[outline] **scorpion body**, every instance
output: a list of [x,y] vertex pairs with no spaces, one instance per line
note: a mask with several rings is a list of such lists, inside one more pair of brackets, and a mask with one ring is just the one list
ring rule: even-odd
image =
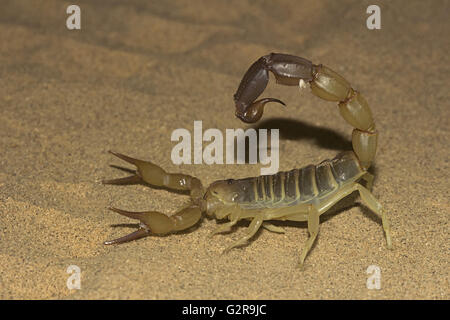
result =
[[365,171],[360,168],[352,153],[343,153],[331,160],[326,160],[318,165],[309,165],[300,169],[296,169],[286,172],[279,172],[275,174],[236,180],[231,179],[224,181],[216,182],[217,185],[226,183],[234,196],[233,202],[238,204],[240,208],[248,210],[253,209],[280,209],[284,213],[286,207],[294,207],[294,211],[301,205],[318,204],[325,202],[324,199],[330,197],[346,185],[355,181],[365,174]]
[[[273,101],[285,105],[280,99],[266,98],[255,101],[267,86],[270,71],[275,75],[277,83],[290,86],[298,85],[303,88],[309,82],[313,94],[325,100],[338,102],[340,113],[346,121],[354,127],[352,138],[353,151],[343,152],[330,160],[326,160],[317,165],[309,165],[302,168],[270,175],[235,180],[231,179],[217,181],[204,189],[199,179],[188,175],[168,173],[153,163],[136,159],[118,153],[110,152],[137,167],[135,174],[129,177],[103,181],[107,184],[124,184],[145,182],[151,185],[165,187],[169,189],[190,191],[191,204],[171,216],[156,211],[138,212],[131,212],[114,208],[109,209],[125,216],[140,220],[140,226],[138,230],[121,238],[105,242],[105,244],[122,243],[152,234],[166,234],[187,229],[199,222],[204,212],[209,216],[230,221],[220,225],[212,234],[228,231],[241,219],[251,220],[246,235],[227,247],[225,251],[244,244],[262,227],[274,232],[285,232],[281,227],[270,224],[268,220],[307,221],[309,237],[304,245],[300,257],[301,268],[318,234],[319,228],[319,217],[340,200],[357,190],[364,204],[372,211],[380,215],[388,248],[392,248],[389,223],[387,217],[381,205],[371,193],[373,175],[367,171],[375,157],[378,136],[371,112],[366,101],[359,92],[355,91],[343,77],[326,66],[314,64],[306,59],[286,54],[272,53],[258,59],[246,72],[234,97],[237,117],[248,123],[257,122],[262,116],[265,104]],[[366,187],[359,183],[362,179],[366,181]]]

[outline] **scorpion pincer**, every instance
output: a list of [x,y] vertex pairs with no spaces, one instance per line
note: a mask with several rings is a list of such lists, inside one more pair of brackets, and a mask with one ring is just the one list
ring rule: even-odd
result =
[[[319,217],[326,212],[336,203],[353,192],[358,191],[364,204],[372,211],[381,216],[387,247],[392,249],[389,223],[386,213],[377,199],[370,193],[374,176],[367,171],[374,159],[376,151],[378,134],[367,102],[359,92],[353,89],[345,78],[324,65],[315,65],[306,59],[286,54],[272,53],[262,57],[253,63],[245,74],[234,97],[237,117],[248,123],[257,122],[262,116],[265,104],[272,102],[284,103],[278,99],[266,98],[255,101],[266,87],[269,79],[268,72],[272,72],[279,84],[292,86],[309,84],[313,94],[325,100],[338,102],[340,114],[354,129],[352,135],[353,150],[341,153],[331,160],[326,160],[317,165],[309,165],[299,169],[268,175],[235,180],[231,179],[213,182],[206,190],[198,178],[187,175],[167,172],[151,162],[134,159],[118,153],[110,152],[137,167],[136,173],[129,177],[104,181],[105,184],[128,184],[144,182],[154,186],[164,187],[173,190],[184,190],[190,193],[191,203],[170,217],[157,211],[132,212],[111,208],[115,212],[140,221],[139,230],[120,238],[105,242],[105,244],[117,244],[140,238],[152,234],[166,234],[188,229],[200,221],[205,213],[210,217],[230,221],[220,225],[212,234],[228,231],[240,220],[245,219],[251,221],[245,235],[227,247],[225,251],[244,244],[262,227],[274,232],[283,233],[284,229],[269,223],[268,220],[295,221],[307,221],[309,237],[303,247],[299,263],[301,268],[319,232]],[[358,182],[366,181],[365,186]]]

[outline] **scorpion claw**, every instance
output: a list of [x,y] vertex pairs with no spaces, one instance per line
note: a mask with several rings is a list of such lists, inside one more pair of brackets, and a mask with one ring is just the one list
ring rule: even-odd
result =
[[[140,229],[143,229],[148,235],[149,233],[162,235],[187,229],[197,223],[202,216],[200,207],[195,206],[191,206],[182,209],[172,216],[168,216],[160,212],[155,211],[137,212],[126,211],[112,207],[107,208],[110,210],[130,218],[139,220],[141,222]],[[138,235],[143,234],[143,231]]]
[[142,182],[142,180],[138,175],[134,174],[134,175],[127,177],[114,179],[108,180],[103,180],[102,183],[105,184],[123,185],[124,184],[136,184]]
[[118,213],[122,215],[130,218],[135,219],[141,220],[141,222],[144,222],[140,219],[142,219],[142,216],[147,212],[135,212],[127,211],[120,209],[112,207],[108,207],[108,209],[114,212]]
[[141,223],[141,227],[150,232],[157,234],[163,234],[171,232],[173,223],[169,217],[162,213],[154,211],[138,212],[133,212],[120,209],[112,207],[109,207],[108,209],[122,215],[130,218],[139,220]]
[[144,161],[132,158],[127,156],[120,153],[114,152],[110,150],[108,152],[125,161],[136,166],[138,170],[129,170],[136,173],[128,177],[114,179],[108,180],[103,180],[102,183],[105,184],[114,184],[118,185],[129,184],[134,184],[141,183],[143,179],[142,178],[140,172],[139,173],[139,168],[143,166],[144,162]]
[[138,166],[142,161],[129,157],[120,153],[114,152],[110,150],[108,152],[123,160],[127,162],[135,165]]
[[118,244],[124,243],[127,242],[141,238],[146,236],[150,233],[149,232],[147,229],[143,228],[139,228],[139,229],[127,235],[113,240],[109,240],[104,242],[105,245]]

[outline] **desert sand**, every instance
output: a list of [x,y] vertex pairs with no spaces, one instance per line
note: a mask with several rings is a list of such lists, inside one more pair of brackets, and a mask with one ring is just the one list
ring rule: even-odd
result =
[[[74,1],[81,9],[81,30],[66,29],[68,1],[1,0],[0,13],[0,299],[449,299],[449,75],[449,1],[376,1],[381,9],[381,30],[369,30],[366,25],[368,1],[107,1]],[[189,232],[160,237],[152,236],[118,246],[105,246],[102,242],[134,231],[137,222],[107,210],[108,205],[135,211],[154,210],[172,214],[189,200],[187,196],[141,185],[118,186],[102,185],[101,180],[127,176],[125,172],[109,165],[133,168],[106,152],[112,150],[157,163],[170,172],[181,172],[197,176],[206,185],[216,180],[260,175],[261,164],[229,165],[173,165],[170,155],[175,144],[170,137],[175,128],[193,129],[194,120],[201,120],[204,128],[280,128],[280,171],[319,162],[351,147],[351,127],[342,119],[335,103],[322,101],[306,90],[276,85],[273,75],[263,96],[281,98],[288,106],[268,105],[262,120],[255,125],[246,125],[234,116],[233,95],[245,71],[257,58],[271,52],[291,53],[326,65],[342,74],[369,102],[380,134],[376,160],[371,170],[376,176],[373,191],[390,217],[394,250],[387,250],[380,218],[363,206],[356,192],[337,206],[331,214],[321,219],[320,233],[302,271],[295,267],[308,233],[305,223],[278,223],[287,231],[281,235],[263,229],[246,245],[221,256],[222,249],[245,233],[246,222],[241,223],[230,233],[207,238],[220,222],[206,218]],[[381,290],[366,288],[368,266],[380,267]],[[81,288],[69,290],[67,284],[69,265],[77,265],[81,271]]]

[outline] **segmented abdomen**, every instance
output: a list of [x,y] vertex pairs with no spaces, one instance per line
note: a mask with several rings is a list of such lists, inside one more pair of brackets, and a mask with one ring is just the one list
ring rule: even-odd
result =
[[330,160],[326,160],[317,165],[309,165],[300,169],[296,169],[286,172],[281,172],[271,175],[235,180],[233,183],[239,184],[241,192],[239,199],[239,204],[243,207],[249,208],[268,207],[276,207],[289,206],[313,201],[327,195],[336,190],[342,185],[349,182],[354,181],[361,177],[365,172],[360,166],[358,161],[353,152],[349,151],[338,155],[334,158]]

